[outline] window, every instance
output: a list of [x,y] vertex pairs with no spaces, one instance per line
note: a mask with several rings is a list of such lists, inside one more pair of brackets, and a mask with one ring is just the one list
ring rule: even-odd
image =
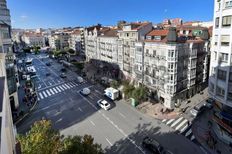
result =
[[154,40],[161,40],[161,36],[154,36]]
[[229,46],[230,38],[230,36],[228,35],[222,35],[221,38],[221,46]]
[[169,57],[173,58],[174,56],[174,50],[169,50],[168,54],[168,58]]
[[225,27],[230,27],[231,26],[231,22],[232,16],[226,16],[222,17],[222,26]]
[[232,72],[230,72],[229,78],[229,82],[232,82]]
[[212,92],[214,92],[214,85],[211,81],[209,85],[209,90]]
[[217,86],[216,90],[216,94],[220,96],[224,97],[225,94],[225,90],[222,88]]
[[232,6],[232,1],[230,0],[228,1],[226,1],[225,4],[225,8],[231,8]]
[[149,54],[149,49],[146,49],[146,54]]
[[214,59],[216,62],[217,58],[217,53],[218,52],[214,51]]
[[153,50],[153,56],[156,56],[156,50]]
[[222,53],[219,55],[221,55],[220,59],[221,57],[221,61],[226,62],[228,61],[228,54],[226,53]]
[[129,37],[129,33],[126,33],[126,36]]
[[218,69],[218,79],[220,79],[224,81],[226,80],[226,78],[227,72],[222,70]]
[[219,17],[217,17],[215,21],[215,28],[218,28],[219,26]]
[[218,43],[218,35],[213,36],[215,37],[214,40],[215,38],[215,43],[213,44],[217,45]]

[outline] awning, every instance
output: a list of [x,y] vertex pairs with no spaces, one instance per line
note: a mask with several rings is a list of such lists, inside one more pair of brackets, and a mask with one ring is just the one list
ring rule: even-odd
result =
[[232,128],[225,123],[220,119],[215,116],[212,116],[212,119],[218,124],[224,128],[231,134],[232,134]]

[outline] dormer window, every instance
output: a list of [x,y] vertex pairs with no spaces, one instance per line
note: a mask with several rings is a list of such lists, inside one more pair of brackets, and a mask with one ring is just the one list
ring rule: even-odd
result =
[[154,40],[161,40],[161,36],[154,36]]

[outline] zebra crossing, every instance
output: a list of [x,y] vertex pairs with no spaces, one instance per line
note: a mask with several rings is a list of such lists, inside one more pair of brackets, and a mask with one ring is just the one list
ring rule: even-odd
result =
[[45,90],[40,90],[36,93],[38,93],[38,100],[42,100],[49,97],[53,95],[55,95],[69,89],[73,88],[82,84],[86,83],[86,81],[85,81],[81,83],[77,83],[73,81],[71,82],[65,83],[58,85],[55,86]]
[[191,125],[188,120],[183,117],[179,117],[175,119],[166,119],[162,120],[162,124],[163,123],[168,126],[172,128],[176,131],[184,136],[194,142],[197,142],[191,128]]

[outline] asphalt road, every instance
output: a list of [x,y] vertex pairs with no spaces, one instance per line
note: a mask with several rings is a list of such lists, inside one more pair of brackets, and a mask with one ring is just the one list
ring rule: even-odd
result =
[[[93,136],[96,142],[100,143],[107,153],[150,153],[141,146],[142,139],[146,136],[149,136],[156,139],[167,149],[173,153],[177,154],[188,153],[203,153],[199,147],[188,139],[181,135],[177,134],[169,127],[161,122],[139,112],[129,105],[122,101],[110,102],[112,107],[109,111],[106,111],[97,106],[96,102],[100,99],[104,99],[102,88],[92,85],[86,81],[80,85],[77,81],[75,72],[67,71],[67,79],[59,78],[60,70],[63,66],[51,59],[47,58],[40,58],[45,55],[28,55],[33,58],[33,65],[34,65],[38,75],[38,79],[36,79],[37,90],[39,99],[39,104],[36,110],[17,127],[18,133],[24,133],[29,130],[31,124],[35,121],[44,118],[52,120],[55,129],[59,129],[61,133],[66,136],[71,135],[80,135],[89,134]],[[91,90],[91,94],[86,97],[82,96],[79,92],[83,87],[89,87]],[[52,61],[52,66],[46,66],[45,62]],[[45,72],[50,72],[51,74],[48,78]]]

